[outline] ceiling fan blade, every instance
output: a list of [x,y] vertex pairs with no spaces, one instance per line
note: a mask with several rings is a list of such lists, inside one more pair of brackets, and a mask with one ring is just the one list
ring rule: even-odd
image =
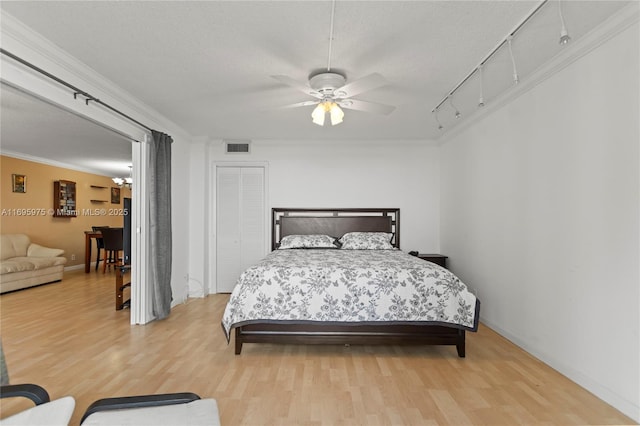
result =
[[342,98],[348,98],[359,94],[388,84],[387,80],[381,75],[377,73],[373,73],[345,85],[339,88],[334,91],[337,97]]
[[343,108],[385,115],[389,114],[395,110],[395,106],[388,105],[371,102],[367,101],[363,101],[354,99],[347,99],[338,102],[338,105]]
[[319,104],[322,101],[318,100],[312,100],[308,101],[305,101],[278,107],[278,109],[284,109],[301,107],[315,105]]
[[306,94],[314,97],[320,99],[322,98],[322,95],[314,90],[306,84],[298,81],[290,77],[283,75],[274,75],[270,77],[275,79],[284,84],[297,89]]

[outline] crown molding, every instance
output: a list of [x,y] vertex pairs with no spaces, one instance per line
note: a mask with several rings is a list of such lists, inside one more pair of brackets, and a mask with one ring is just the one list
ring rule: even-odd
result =
[[578,60],[590,53],[640,20],[640,3],[632,2],[585,35],[569,45],[549,61],[542,65],[516,85],[494,98],[485,102],[486,106],[477,109],[465,120],[458,125],[445,131],[436,141],[439,146],[443,145],[453,138],[471,127],[486,116],[510,103]]
[[110,178],[113,176],[106,175],[102,172],[98,170],[79,166],[35,156],[30,155],[11,151],[0,150],[0,155],[4,156],[37,163],[71,170],[88,173],[100,176],[105,176]]

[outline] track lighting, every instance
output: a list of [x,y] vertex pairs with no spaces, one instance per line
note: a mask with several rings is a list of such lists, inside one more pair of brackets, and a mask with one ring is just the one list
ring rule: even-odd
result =
[[[513,50],[513,40],[515,35],[520,32],[545,5],[549,5],[555,2],[548,0],[541,0],[505,37],[480,61],[478,65],[474,68],[436,104],[432,111],[438,124],[438,129],[443,129],[437,115],[439,110],[448,100],[455,112],[455,117],[460,118],[461,114],[453,104],[451,98],[460,88],[470,80],[473,74],[477,72],[480,80],[480,90],[477,107],[484,107],[485,103],[484,99],[483,74],[483,68],[485,64],[493,58],[496,53],[504,48],[508,48],[508,52],[512,66],[512,77],[515,84],[519,83],[520,79]],[[561,25],[559,44],[563,45],[571,41],[571,39],[566,28],[562,11],[562,0],[557,0],[558,4],[558,9]]]
[[565,24],[562,11],[562,4],[561,0],[558,0],[558,6],[559,14],[561,25],[561,29],[559,43],[561,45],[566,45],[571,39],[571,38],[568,34]]
[[513,79],[515,84],[519,84],[519,77],[517,71],[515,59],[513,54],[512,45],[513,36],[511,34],[507,39],[508,47],[513,69]]

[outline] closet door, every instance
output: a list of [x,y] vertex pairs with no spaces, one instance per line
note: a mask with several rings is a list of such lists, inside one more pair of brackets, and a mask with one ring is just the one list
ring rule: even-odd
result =
[[247,268],[261,259],[265,254],[265,234],[264,167],[233,167],[217,166],[216,171],[216,284],[218,293],[231,292],[240,274]]

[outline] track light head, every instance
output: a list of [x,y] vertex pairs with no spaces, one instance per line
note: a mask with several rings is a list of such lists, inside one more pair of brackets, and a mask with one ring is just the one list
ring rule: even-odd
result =
[[559,43],[560,45],[564,45],[568,44],[571,39],[566,28],[562,10],[562,0],[558,0],[558,9],[561,26],[561,29]]
[[438,130],[442,130],[443,129],[443,125],[441,123],[438,118],[438,110],[437,108],[432,111],[434,114],[435,119],[438,125]]
[[484,102],[484,98],[483,75],[484,75],[483,68],[483,64],[482,64],[478,66],[477,70],[479,75],[480,89],[479,99],[478,103],[478,107],[483,107],[485,106]]
[[567,30],[563,27],[560,34],[559,44],[561,45],[565,45],[569,43],[571,39],[571,38],[568,34]]
[[457,108],[453,103],[452,97],[451,96],[453,95],[453,91],[448,98],[452,109],[454,110],[454,115],[456,119],[460,119],[461,118],[461,114]]

